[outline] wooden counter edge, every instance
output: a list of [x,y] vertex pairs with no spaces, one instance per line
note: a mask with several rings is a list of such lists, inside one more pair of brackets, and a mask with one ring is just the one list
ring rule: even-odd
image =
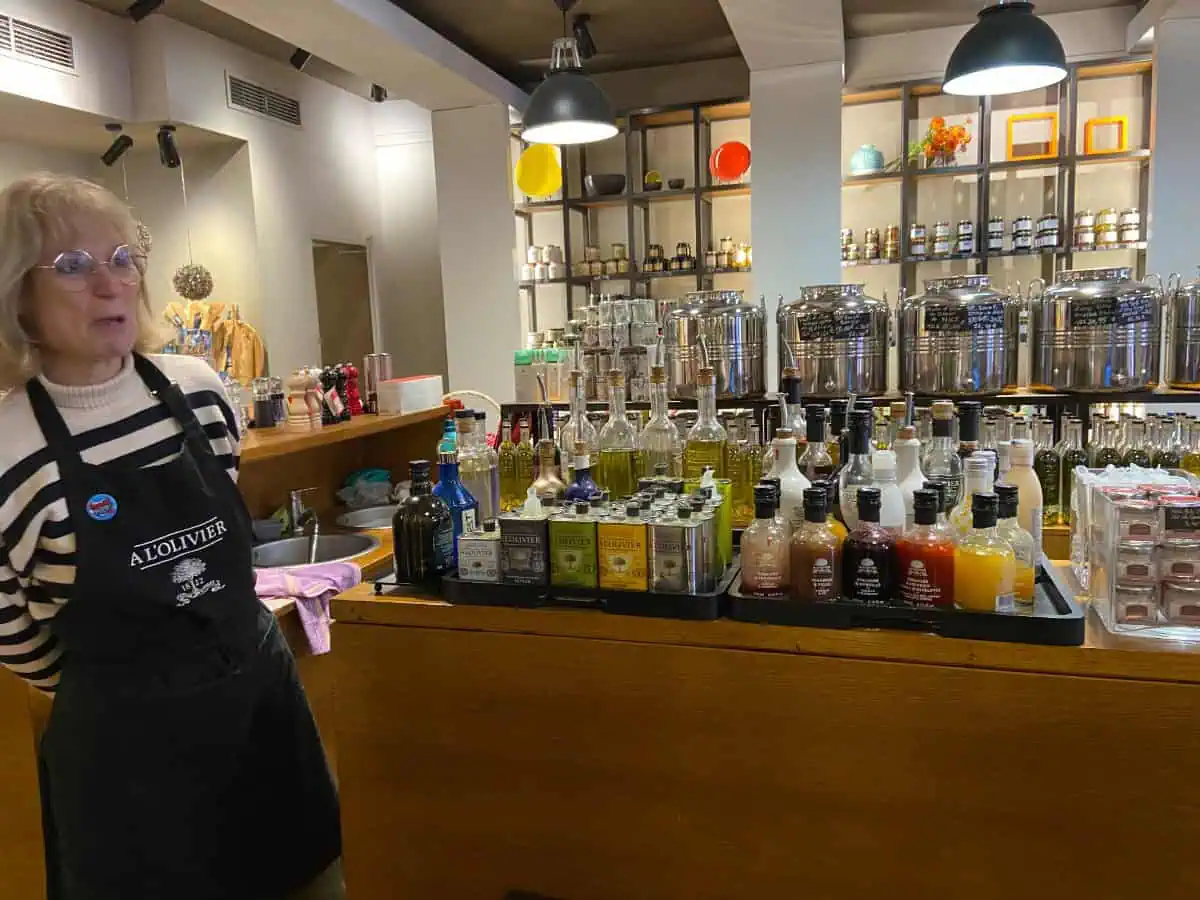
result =
[[944,638],[932,635],[862,629],[844,631],[827,629],[761,625],[728,620],[692,621],[611,615],[589,610],[537,610],[496,607],[450,605],[433,596],[374,596],[374,586],[365,582],[334,598],[332,614],[338,626],[373,625],[516,634],[771,652],[1074,676],[1169,682],[1200,683],[1200,648],[1141,643],[1135,648],[1115,646],[1089,610],[1086,643],[1078,648]]
[[366,437],[442,417],[448,414],[450,408],[443,406],[406,414],[384,415],[364,415],[356,417],[350,422],[326,426],[317,431],[303,432],[291,432],[282,427],[262,431],[250,430],[244,439],[241,451],[241,461],[242,465],[255,463],[288,454]]

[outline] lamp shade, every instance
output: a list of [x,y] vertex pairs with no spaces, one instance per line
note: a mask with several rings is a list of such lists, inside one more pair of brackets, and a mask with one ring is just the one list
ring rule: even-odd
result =
[[576,42],[571,38],[562,38],[555,41],[550,73],[533,93],[523,116],[522,137],[526,142],[563,145],[589,143],[607,139],[617,134],[612,107],[603,91],[582,72]]
[[978,96],[1016,93],[1048,86],[1062,80],[1067,74],[1065,53],[1061,42],[1051,26],[1034,14],[1034,4],[1027,2],[1008,2],[988,7],[979,13],[979,20],[962,38],[954,49],[945,72],[943,91],[950,94]]

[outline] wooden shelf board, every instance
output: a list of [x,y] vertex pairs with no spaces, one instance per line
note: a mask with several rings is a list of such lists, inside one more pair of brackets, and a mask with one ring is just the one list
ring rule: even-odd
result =
[[563,200],[553,200],[551,201],[535,201],[518,204],[514,207],[514,212],[532,214],[542,212],[552,212],[561,211],[563,204]]
[[1145,148],[1130,150],[1117,153],[1084,155],[1080,154],[1073,158],[1078,165],[1088,165],[1126,163],[1147,163],[1151,158],[1152,154],[1150,150]]
[[751,192],[751,186],[747,184],[732,184],[728,185],[715,185],[702,188],[701,192],[703,196],[710,199],[714,197],[734,197],[749,196]]
[[849,106],[880,102],[898,101],[902,99],[902,88],[898,87],[878,89],[844,93],[842,97],[842,105]]
[[681,109],[640,115],[634,114],[633,119],[634,127],[658,128],[676,126],[690,126],[693,121],[693,114],[691,109]]
[[1153,64],[1151,59],[1146,58],[1087,66],[1081,66],[1077,71],[1077,77],[1081,80],[1108,77],[1134,75],[1146,75],[1152,72]]
[[440,406],[430,409],[408,414],[394,415],[364,415],[356,417],[347,423],[325,426],[316,431],[293,432],[281,427],[260,430],[251,429],[243,440],[241,450],[241,464],[245,465],[315,448],[358,439],[443,417],[449,413],[448,407]]
[[909,173],[918,178],[930,178],[966,175],[979,175],[982,170],[982,166],[978,164],[956,166],[925,168],[910,168]]
[[899,172],[886,172],[877,174],[863,175],[844,175],[842,182],[842,187],[868,187],[877,185],[898,184],[902,182],[904,176]]
[[696,193],[695,188],[685,188],[678,190],[665,189],[656,191],[642,191],[632,195],[633,202],[649,202],[653,203],[666,202],[681,202],[694,200]]
[[574,208],[605,208],[625,205],[630,197],[627,193],[612,195],[602,195],[591,197],[573,198],[568,201],[569,205]]
[[701,118],[710,121],[721,121],[750,118],[751,106],[749,101],[735,102],[701,107]]

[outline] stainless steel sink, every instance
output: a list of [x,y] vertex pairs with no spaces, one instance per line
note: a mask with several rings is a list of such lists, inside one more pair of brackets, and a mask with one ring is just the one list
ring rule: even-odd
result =
[[345,513],[338,517],[337,522],[338,526],[352,530],[365,530],[392,527],[393,518],[398,507],[394,505],[386,505],[365,508]]
[[[253,551],[253,564],[260,568],[289,567],[309,564],[309,537],[295,537],[257,545]],[[318,537],[315,558],[315,563],[346,561],[375,549],[380,545],[378,538],[364,534],[323,534]]]

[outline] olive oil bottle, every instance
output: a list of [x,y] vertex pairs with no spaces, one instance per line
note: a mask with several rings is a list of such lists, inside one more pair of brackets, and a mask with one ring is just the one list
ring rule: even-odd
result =
[[710,366],[704,366],[699,371],[696,390],[699,417],[688,433],[684,448],[684,479],[700,478],[706,468],[711,468],[718,479],[727,477],[728,434],[718,419],[716,412],[716,383],[714,371]]
[[601,489],[608,492],[613,499],[623,499],[635,493],[637,485],[635,462],[636,451],[635,447],[636,439],[634,429],[626,416],[626,391],[624,374],[619,370],[613,370],[608,374],[609,396],[609,417],[599,434],[599,465],[593,476]]

